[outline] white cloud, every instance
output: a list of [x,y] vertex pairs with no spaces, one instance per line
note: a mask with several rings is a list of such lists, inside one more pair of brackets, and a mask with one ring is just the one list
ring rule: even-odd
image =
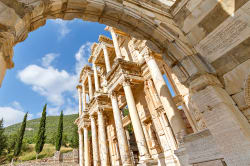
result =
[[16,101],[14,101],[14,103],[13,101],[11,105],[15,108],[15,109],[23,111],[23,109],[20,103]]
[[[14,124],[22,122],[24,116],[26,112],[25,113],[19,103],[18,106],[19,107],[21,108],[19,109],[18,109],[10,107],[0,107],[0,119],[4,118],[3,119],[4,121],[4,126],[6,127]],[[34,116],[32,114],[28,114],[28,119],[30,119]],[[15,103],[17,103],[16,101]]]
[[62,105],[64,101],[63,94],[65,92],[71,92],[75,90],[75,85],[76,87],[77,80],[75,75],[71,75],[67,72],[65,70],[61,70],[61,71],[50,66],[46,68],[36,65],[29,65],[23,70],[18,73],[18,78],[24,83],[28,85],[31,85],[33,90],[37,92],[41,95],[47,97],[48,101],[55,105]]
[[58,30],[60,37],[59,35],[59,39],[61,39],[65,37],[65,36],[71,32],[71,31],[68,26],[70,22],[68,21],[67,21],[60,19],[54,19],[56,20],[51,20],[52,23],[58,26]]
[[[75,88],[78,82],[80,72],[83,66],[88,63],[88,59],[90,55],[90,50],[92,43],[88,42],[81,46],[75,55],[75,61],[76,59],[75,68],[75,73],[70,73],[64,70],[60,70],[51,65],[51,62],[60,55],[52,53],[47,54],[42,58],[42,62],[41,66],[34,64],[28,66],[22,70],[18,72],[18,77],[24,84],[31,85],[33,91],[34,91],[47,98],[48,105],[47,109],[48,115],[58,115],[63,108],[66,114],[78,113],[78,109],[74,107],[78,104],[77,96],[77,92]],[[41,116],[41,113],[38,113],[37,116]]]
[[90,42],[86,42],[88,43],[83,44],[79,49],[77,53],[75,55],[76,62],[75,69],[77,74],[79,75],[81,70],[84,65],[88,64],[88,59],[91,53],[91,45],[94,43]]
[[70,33],[71,32],[70,25],[75,24],[82,24],[84,22],[84,24],[88,24],[90,22],[86,21],[82,21],[84,20],[79,19],[75,19],[70,21],[59,19],[52,19],[47,22],[49,22],[53,24],[56,28],[56,32],[57,31],[59,36],[58,37],[59,41],[60,40]]
[[59,56],[59,54],[51,53],[47,54],[42,58],[42,66],[46,67],[50,66],[52,62],[53,62],[55,58]]

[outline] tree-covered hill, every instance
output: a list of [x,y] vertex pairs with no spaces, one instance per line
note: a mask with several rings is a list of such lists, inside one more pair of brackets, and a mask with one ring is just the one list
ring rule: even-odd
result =
[[[51,143],[55,137],[57,132],[57,128],[59,120],[59,116],[48,116],[46,122],[46,129],[47,143]],[[39,117],[39,119],[35,119],[27,121],[27,124],[24,139],[28,141],[30,143],[34,143],[34,138],[37,133],[39,127],[40,119]],[[63,122],[64,132],[64,136],[66,133],[68,139],[70,140],[72,136],[72,134],[74,122],[78,116],[77,114],[73,114],[71,115],[64,115]],[[16,133],[20,127],[21,123],[19,123],[14,125],[6,127],[5,130],[5,134],[8,136],[10,136]]]

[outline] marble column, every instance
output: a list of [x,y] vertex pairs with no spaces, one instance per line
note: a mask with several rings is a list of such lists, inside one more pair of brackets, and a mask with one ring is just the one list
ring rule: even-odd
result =
[[97,137],[97,133],[96,120],[94,116],[92,116],[90,117],[91,121],[91,126],[92,140],[93,156],[93,165],[96,166],[100,166],[99,150]]
[[99,80],[96,66],[93,62],[94,77],[95,83],[95,91],[99,91]]
[[89,147],[88,132],[88,128],[86,127],[84,127],[84,152],[85,166],[90,166],[90,160]]
[[115,33],[113,28],[111,27],[110,26],[110,31],[112,38],[115,49],[117,59],[118,58],[122,58],[122,56],[118,41],[116,33]]
[[88,81],[89,91],[89,95],[90,101],[93,97],[93,89],[91,76],[92,75],[88,74]]
[[144,135],[142,126],[136,107],[133,94],[132,91],[129,81],[124,81],[123,86],[128,107],[131,120],[133,127],[136,140],[139,151],[140,156],[140,160],[146,160],[150,158],[150,156],[147,145],[146,140]]
[[81,86],[77,86],[78,93],[79,105],[79,116],[81,116],[82,110],[82,87]]
[[82,166],[84,165],[84,153],[83,138],[83,132],[81,129],[78,131],[79,135],[79,165]]
[[115,93],[112,93],[111,97],[113,112],[115,123],[117,135],[119,147],[119,150],[121,158],[122,164],[123,166],[127,165],[131,165],[132,162],[131,161],[130,153],[128,145],[128,143],[125,131],[123,127],[122,119],[121,116],[121,112],[118,105],[117,97]]
[[105,121],[103,113],[103,110],[99,110],[98,113],[98,126],[99,140],[100,150],[99,148],[100,153],[100,157],[101,163],[102,166],[109,166],[109,155],[107,141],[106,128]]
[[85,86],[86,85],[82,84],[82,108],[83,106],[82,111],[85,111],[86,107],[86,99]]
[[150,55],[150,51],[149,53],[145,53],[144,56],[145,59],[151,74],[153,81],[155,85],[156,90],[159,96],[163,106],[164,110],[165,110],[171,126],[175,135],[177,140],[180,141],[180,140],[186,133],[186,127],[184,122],[179,111],[178,110],[172,98],[170,91],[165,82],[159,67],[158,66],[156,60]]
[[111,69],[111,67],[108,53],[107,47],[104,45],[103,44],[103,49],[104,57],[106,68],[107,74]]

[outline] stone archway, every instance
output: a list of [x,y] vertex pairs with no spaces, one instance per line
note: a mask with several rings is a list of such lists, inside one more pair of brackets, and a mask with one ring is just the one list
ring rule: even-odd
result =
[[[202,113],[209,130],[210,130],[225,158],[228,165],[247,165],[249,162],[249,136],[250,130],[249,125],[241,115],[229,96],[216,76],[211,74],[216,73],[211,65],[191,47],[183,32],[177,25],[173,18],[170,7],[162,4],[160,0],[155,0],[158,4],[153,4],[151,0],[142,0],[138,1],[134,0],[7,0],[0,0],[0,83],[2,82],[6,69],[14,67],[14,63],[12,61],[14,45],[26,39],[29,32],[33,31],[41,26],[45,25],[47,19],[54,19],[59,18],[67,20],[78,18],[88,21],[97,22],[111,26],[121,30],[139,39],[147,40],[147,46],[156,52],[163,54],[163,57],[178,79],[190,89],[190,95]],[[185,5],[182,9],[184,14],[179,16],[183,17],[191,11],[187,12]],[[225,133],[230,135],[230,140],[225,138]],[[221,121],[217,123],[215,116]],[[238,152],[242,152],[240,158]],[[180,0],[179,0],[176,2],[184,2]],[[205,2],[213,2],[211,0]],[[224,132],[226,128],[228,132]]]
[[[70,20],[77,18],[88,21],[97,22],[111,26],[121,30],[139,39],[143,39],[147,40],[147,45],[153,50],[160,53],[164,53],[168,48],[182,50],[181,58],[194,53],[192,51],[185,41],[182,33],[173,21],[170,11],[170,7],[165,6],[160,8],[157,6],[153,6],[150,8],[144,5],[150,5],[149,2],[145,3],[137,4],[131,1],[103,0],[39,0],[35,1],[31,0],[12,0],[10,1],[0,0],[0,8],[2,12],[0,14],[0,38],[1,48],[0,46],[1,53],[4,59],[2,71],[0,78],[1,82],[4,76],[5,68],[10,68],[14,67],[14,63],[12,62],[13,50],[13,46],[18,43],[21,42],[27,38],[29,32],[33,31],[42,26],[45,25],[47,19],[54,19],[58,18],[66,20]],[[175,64],[180,57],[172,53]]]

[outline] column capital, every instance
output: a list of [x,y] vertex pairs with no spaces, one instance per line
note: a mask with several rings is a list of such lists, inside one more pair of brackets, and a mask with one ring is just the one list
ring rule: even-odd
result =
[[97,116],[92,114],[92,115],[89,116],[90,119],[92,119],[96,120]]
[[82,128],[81,127],[79,128],[78,126],[78,132],[79,134],[83,134]]
[[85,128],[89,128],[90,126],[90,121],[84,121],[83,125],[82,126],[83,130]]
[[154,57],[152,55],[153,52],[147,47],[145,47],[141,52],[141,53],[143,56],[146,62],[150,61],[148,60],[154,59]]
[[116,100],[118,96],[117,92],[113,91],[112,90],[109,94],[110,99],[111,98],[115,98]]
[[106,45],[102,43],[101,45],[102,49],[107,49],[107,46]]
[[100,114],[104,116],[105,116],[104,113],[104,109],[101,107],[99,107],[97,112],[98,116]]
[[82,90],[82,85],[77,85],[76,88],[80,93]]
[[129,79],[124,79],[124,81],[122,83],[123,87],[130,86],[131,86],[131,83]]

